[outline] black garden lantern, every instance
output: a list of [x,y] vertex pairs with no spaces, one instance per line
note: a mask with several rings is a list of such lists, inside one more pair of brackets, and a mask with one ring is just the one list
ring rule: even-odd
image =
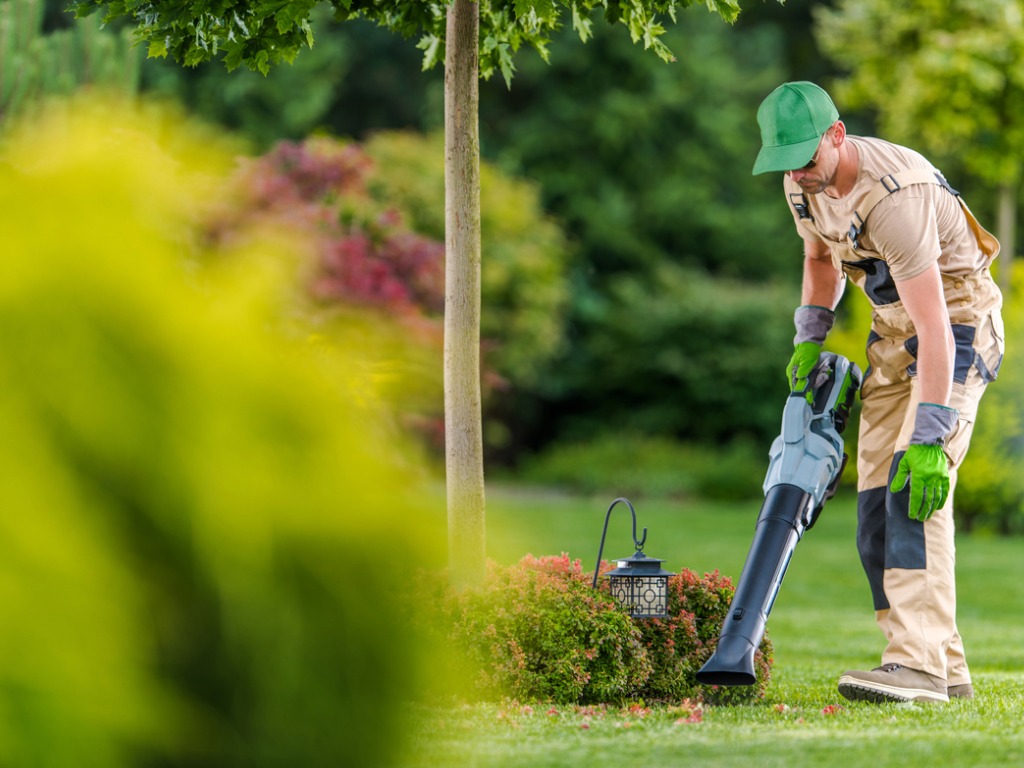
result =
[[608,507],[593,579],[593,588],[597,587],[601,559],[609,520],[612,511],[618,503],[624,502],[632,514],[632,533],[635,549],[634,554],[628,558],[618,560],[616,568],[606,574],[612,596],[616,598],[633,618],[665,618],[668,614],[668,578],[674,574],[661,568],[663,560],[646,556],[642,551],[647,535],[647,528],[643,529],[642,538],[638,540],[636,533],[637,526],[635,508],[626,498],[618,498]]

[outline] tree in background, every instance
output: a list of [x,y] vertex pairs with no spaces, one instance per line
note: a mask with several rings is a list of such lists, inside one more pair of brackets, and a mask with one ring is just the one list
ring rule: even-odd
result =
[[137,90],[140,77],[140,54],[133,50],[129,34],[101,31],[98,21],[90,20],[69,27],[58,23],[55,30],[45,23],[47,8],[46,0],[0,0],[0,119],[7,120],[24,112],[39,108],[45,97],[71,94],[84,85],[131,95]]
[[[1014,277],[1013,260],[1017,249],[1015,228],[1022,174],[1019,159],[1024,152],[1024,130],[1018,118],[1024,106],[1024,4],[1018,0],[977,0],[934,3],[924,0],[895,4],[872,0],[839,0],[834,8],[817,11],[816,35],[823,49],[849,71],[835,83],[835,94],[843,109],[873,109],[884,137],[920,149],[939,165],[956,188],[978,187],[964,195],[976,210],[984,206],[997,211],[996,229],[1003,248],[994,266],[1005,296],[1003,315],[1011,339],[1024,325],[1018,300],[1021,281]],[[972,453],[959,472],[956,514],[961,525],[1008,532],[1022,530],[1024,491],[1019,478],[1024,477],[1024,413],[1020,408],[1021,366],[1011,340],[1007,358],[981,407],[972,442]],[[846,319],[829,340],[840,351],[863,360],[863,339],[842,350],[850,342]],[[868,303],[857,297],[846,309],[860,317],[859,328],[867,327]],[[995,188],[994,200],[986,189]]]
[[694,7],[664,37],[678,58],[669,66],[639,54],[612,29],[595,29],[595,37],[586,47],[566,47],[549,63],[525,55],[511,89],[489,83],[482,104],[481,129],[486,153],[508,170],[538,181],[546,206],[563,224],[575,244],[567,347],[545,377],[515,401],[521,450],[544,451],[554,441],[592,440],[602,432],[647,434],[689,442],[770,441],[778,429],[779,400],[771,399],[772,385],[784,386],[770,360],[784,354],[793,334],[787,310],[777,310],[797,300],[801,263],[799,242],[784,209],[778,207],[778,180],[750,176],[760,140],[755,118],[758,102],[786,76],[778,64],[786,38],[772,25],[729,29]]
[[[824,50],[850,73],[836,81],[836,96],[845,109],[870,108],[877,112],[879,126],[886,138],[915,147],[941,164],[949,160],[965,173],[998,190],[996,233],[1002,244],[1000,283],[1009,291],[1011,264],[1016,251],[1015,219],[1019,211],[1019,193],[1024,174],[1018,160],[1024,152],[1024,129],[1019,118],[1024,106],[1024,4],[1019,0],[955,0],[943,4],[920,0],[897,4],[876,0],[839,0],[834,9],[822,8],[816,15],[816,35]],[[953,186],[962,187],[948,171]]]
[[[494,82],[487,84],[481,111],[481,132],[487,154],[508,170],[539,181],[546,206],[580,244],[588,272],[596,282],[614,274],[648,271],[665,260],[717,274],[756,280],[776,277],[781,270],[797,278],[800,266],[776,244],[787,240],[787,223],[777,208],[776,185],[749,173],[760,143],[755,117],[758,103],[785,75],[777,63],[784,42],[773,28],[730,29],[695,7],[682,13],[681,23],[664,34],[665,43],[678,53],[670,65],[637,53],[627,40],[608,27],[597,28],[588,46],[564,46],[564,52],[547,64],[537,56],[524,56],[512,89]],[[565,31],[556,42],[565,43],[572,31]]]
[[[678,10],[691,4],[693,0],[653,0],[623,4],[601,0],[520,0],[516,3],[455,0],[449,3],[402,0],[337,0],[335,19],[367,18],[403,35],[419,35],[426,66],[445,61],[446,217],[445,412],[451,575],[456,583],[477,583],[483,578],[485,559],[483,448],[479,368],[480,256],[478,80],[499,70],[508,82],[514,69],[512,56],[525,42],[545,56],[552,31],[561,27],[563,11],[569,13],[573,27],[584,41],[591,35],[591,12],[600,7],[609,21],[626,26],[634,43],[641,42],[667,61],[672,55],[660,38],[665,31],[659,20],[666,15],[674,19]],[[273,64],[293,60],[301,47],[314,44],[310,15],[315,2],[296,0],[282,4],[259,1],[214,9],[203,3],[185,3],[158,13],[147,0],[77,0],[73,7],[83,16],[105,7],[105,20],[126,17],[134,21],[139,38],[147,43],[149,56],[170,56],[188,66],[220,57],[230,69],[243,64],[265,74]],[[735,19],[740,7],[732,0],[706,0],[707,6],[727,19]]]

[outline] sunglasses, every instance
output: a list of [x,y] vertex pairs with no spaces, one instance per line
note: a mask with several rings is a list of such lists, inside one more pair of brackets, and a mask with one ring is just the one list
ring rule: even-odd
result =
[[[822,148],[822,144],[820,139],[817,149],[809,162],[797,170],[806,171],[813,169],[817,164],[817,160]],[[828,130],[822,135],[822,141],[828,134]]]
[[812,157],[810,161],[798,170],[807,171],[813,169],[816,165],[818,156],[821,150],[821,145],[819,144],[818,148]]

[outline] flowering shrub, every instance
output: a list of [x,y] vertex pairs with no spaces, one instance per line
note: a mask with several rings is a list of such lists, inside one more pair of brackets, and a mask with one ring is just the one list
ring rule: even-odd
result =
[[243,194],[241,216],[264,219],[269,217],[283,223],[315,230],[319,256],[308,288],[313,297],[321,302],[375,307],[405,316],[412,314],[439,316],[444,304],[444,246],[440,241],[411,232],[398,210],[372,202],[365,185],[374,165],[359,144],[344,144],[324,139],[312,139],[303,143],[281,142],[267,154],[246,164],[238,177]]
[[609,597],[605,583],[593,590],[590,574],[583,572],[580,563],[563,553],[560,557],[525,557],[516,565],[502,569],[491,562],[483,588],[464,592],[445,591],[440,597],[446,640],[470,666],[475,694],[492,700],[510,696],[520,701],[539,700],[560,703],[614,702],[637,697],[650,701],[694,699],[717,703],[735,703],[762,697],[769,678],[772,655],[771,643],[765,639],[756,658],[758,681],[754,686],[731,688],[698,686],[694,675],[711,654],[734,591],[730,580],[714,572],[701,578],[686,570],[670,579],[669,618],[634,621]]
[[[274,228],[290,241],[302,240],[311,244],[300,274],[293,279],[283,312],[290,318],[311,320],[319,335],[332,340],[337,334],[334,316],[349,314],[353,308],[374,313],[376,322],[367,334],[385,335],[396,322],[401,342],[414,341],[420,354],[418,364],[401,371],[412,385],[399,394],[398,408],[404,422],[427,435],[436,448],[443,444],[441,372],[444,298],[444,150],[437,138],[384,132],[365,144],[322,138],[280,143],[261,157],[245,159],[235,176],[233,188],[206,224],[205,236],[215,244],[246,252],[245,233]],[[485,442],[490,450],[507,448],[524,422],[523,408],[516,408],[515,394],[537,386],[564,344],[563,314],[569,298],[566,273],[569,248],[557,225],[543,215],[536,187],[511,179],[484,163],[481,195],[484,257],[481,266],[481,378],[486,416]],[[389,338],[377,343],[379,363],[392,375]]]

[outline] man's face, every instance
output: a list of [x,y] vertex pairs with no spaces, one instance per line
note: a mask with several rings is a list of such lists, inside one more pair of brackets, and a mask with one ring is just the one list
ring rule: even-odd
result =
[[838,156],[830,136],[831,129],[824,134],[812,159],[805,166],[787,172],[793,181],[797,183],[805,193],[814,195],[822,192],[833,183],[838,163]]

